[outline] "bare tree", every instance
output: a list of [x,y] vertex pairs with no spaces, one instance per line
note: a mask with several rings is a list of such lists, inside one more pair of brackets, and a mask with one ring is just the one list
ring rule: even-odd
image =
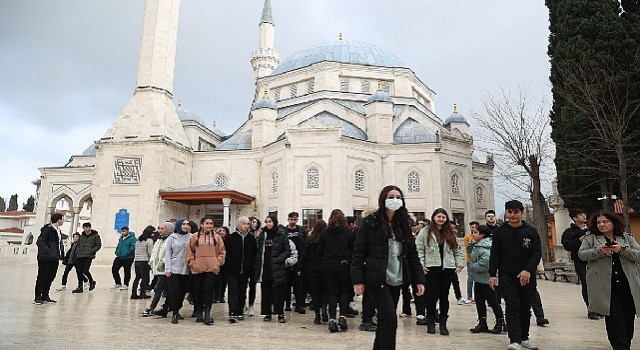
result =
[[531,223],[539,233],[542,244],[542,255],[544,260],[548,261],[550,257],[548,250],[549,237],[546,218],[549,211],[542,188],[545,172],[553,164],[554,147],[550,137],[550,130],[548,114],[549,107],[545,100],[537,101],[531,101],[525,89],[517,88],[513,97],[510,91],[500,90],[501,94],[497,96],[490,95],[483,100],[483,111],[472,115],[484,132],[479,139],[487,145],[485,151],[493,153],[498,177],[529,195],[533,209],[533,217]]
[[640,147],[638,143],[640,136],[640,117],[637,112],[640,107],[637,82],[632,74],[625,73],[617,64],[592,63],[588,66],[576,65],[560,71],[564,86],[558,93],[571,104],[589,124],[587,127],[592,130],[588,137],[577,141],[568,156],[581,157],[590,160],[583,170],[599,173],[599,177],[595,179],[603,190],[603,194],[612,193],[612,187],[618,188],[624,205],[622,212],[628,233],[630,228],[629,211],[632,204],[629,185],[630,181],[638,175],[638,162],[640,158]]

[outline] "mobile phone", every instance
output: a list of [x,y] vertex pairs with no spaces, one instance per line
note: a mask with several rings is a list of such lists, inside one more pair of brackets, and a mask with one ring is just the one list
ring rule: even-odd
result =
[[614,241],[609,241],[611,242],[607,242],[606,241],[605,246],[610,247],[611,247],[616,244],[618,243]]

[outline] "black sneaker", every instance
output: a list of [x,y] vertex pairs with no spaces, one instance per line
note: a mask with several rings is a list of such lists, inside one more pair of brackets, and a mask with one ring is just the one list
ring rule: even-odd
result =
[[230,324],[231,323],[232,324],[237,323],[236,317],[232,315],[230,315],[228,320]]
[[338,327],[337,323],[333,320],[330,320],[328,324],[328,329],[331,333],[338,332]]
[[541,318],[536,318],[536,322],[538,326],[544,327],[545,325],[549,324],[549,320],[543,317],[539,317]]
[[53,300],[49,297],[43,297],[42,300],[43,302],[48,303],[57,303],[57,301],[55,300]]
[[339,317],[338,324],[339,328],[344,331],[346,331],[348,329],[348,325],[345,317]]
[[72,293],[83,293],[83,289],[81,288],[77,288],[73,290]]
[[286,323],[286,320],[285,315],[278,315],[278,317],[277,322],[280,323]]
[[377,331],[377,325],[376,325],[371,322],[365,322],[360,324],[359,329],[360,331],[364,331],[373,332]]
[[36,297],[33,302],[33,303],[37,305],[41,305],[45,303],[44,302],[41,297]]
[[266,315],[263,319],[264,322],[268,322],[272,321],[272,316],[270,315]]
[[95,281],[91,281],[90,283],[89,290],[90,291],[94,290],[96,286],[96,282]]
[[235,316],[236,320],[240,321],[244,320],[244,316],[242,315],[237,315],[239,316]]
[[147,309],[146,308],[142,314],[142,317],[150,317],[154,314],[152,310],[148,308]]

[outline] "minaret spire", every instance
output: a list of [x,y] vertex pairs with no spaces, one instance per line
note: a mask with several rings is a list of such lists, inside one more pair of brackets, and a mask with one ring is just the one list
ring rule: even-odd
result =
[[175,67],[178,23],[180,0],[145,0],[144,18],[140,50],[137,81],[133,96],[118,118],[107,131],[104,138],[116,140],[137,138],[138,139],[147,138],[151,136],[165,136],[169,139],[185,146],[190,146],[177,114],[173,101],[173,90]]
[[259,27],[259,44],[257,50],[254,51],[252,55],[251,63],[257,79],[271,74],[280,61],[278,53],[275,50],[275,28],[270,0],[265,0]]

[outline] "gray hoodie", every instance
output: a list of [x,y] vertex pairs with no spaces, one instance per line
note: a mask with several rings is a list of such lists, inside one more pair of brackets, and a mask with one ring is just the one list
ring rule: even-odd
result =
[[170,272],[173,274],[189,275],[189,270],[185,258],[185,253],[191,234],[189,233],[184,234],[172,233],[167,239],[166,245],[165,264],[165,272]]

